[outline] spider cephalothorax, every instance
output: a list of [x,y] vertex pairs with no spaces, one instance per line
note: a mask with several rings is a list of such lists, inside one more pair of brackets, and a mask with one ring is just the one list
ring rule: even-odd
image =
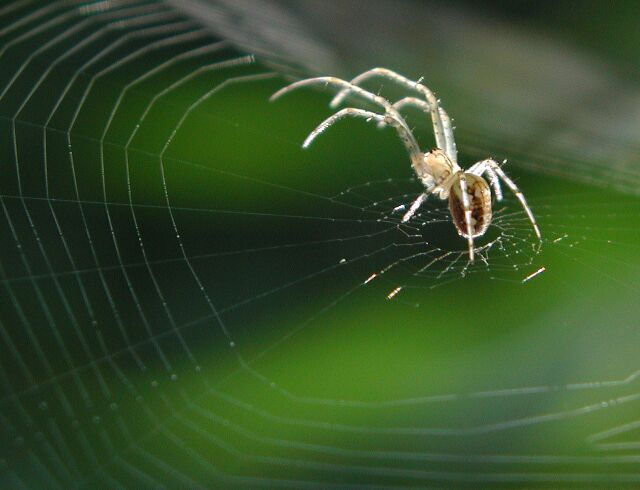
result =
[[[450,118],[433,94],[426,86],[384,68],[374,68],[356,77],[350,82],[333,77],[319,77],[295,82],[272,95],[272,100],[289,91],[301,86],[313,84],[334,85],[342,89],[333,99],[331,106],[335,108],[350,92],[384,109],[384,114],[351,107],[343,109],[328,118],[309,134],[303,144],[305,148],[321,133],[339,119],[350,116],[374,120],[381,126],[389,125],[395,128],[409,153],[413,169],[425,188],[412,204],[402,218],[402,222],[409,221],[429,195],[433,194],[443,200],[447,199],[453,222],[459,234],[467,239],[470,261],[474,260],[474,239],[483,235],[488,228],[492,217],[492,187],[498,201],[502,200],[501,179],[519,199],[539,240],[541,236],[535,219],[521,191],[493,159],[481,160],[465,171],[457,164],[457,151]],[[431,115],[437,148],[427,153],[421,151],[411,130],[399,112],[405,106],[416,107]],[[361,88],[358,84],[375,76],[385,77],[421,94],[425,98],[405,97],[392,104],[386,99]],[[488,181],[483,178],[483,174],[488,175]]]

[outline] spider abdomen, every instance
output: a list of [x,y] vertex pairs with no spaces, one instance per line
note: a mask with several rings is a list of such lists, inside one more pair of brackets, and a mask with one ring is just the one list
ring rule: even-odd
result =
[[[464,174],[467,185],[467,194],[469,198],[471,211],[472,237],[478,237],[484,234],[489,226],[492,218],[492,213],[491,192],[488,184],[482,177],[472,174],[466,173]],[[461,187],[458,179],[452,186],[449,195],[449,209],[455,226],[459,234],[464,237],[468,238],[467,226],[465,218]]]

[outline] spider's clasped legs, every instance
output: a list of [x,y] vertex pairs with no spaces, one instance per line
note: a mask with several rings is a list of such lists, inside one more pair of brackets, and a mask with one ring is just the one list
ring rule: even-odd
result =
[[[374,68],[348,81],[333,77],[317,77],[295,82],[281,89],[272,95],[273,100],[297,88],[310,85],[321,85],[337,87],[340,91],[331,102],[331,107],[335,107],[347,96],[352,94],[380,108],[383,113],[352,107],[342,109],[320,123],[305,139],[302,147],[307,148],[315,138],[336,122],[347,117],[357,117],[376,122],[379,127],[390,126],[394,128],[409,154],[412,167],[425,190],[417,197],[401,220],[402,224],[409,221],[431,194],[448,201],[453,223],[459,234],[467,240],[470,262],[474,262],[475,252],[474,239],[483,235],[488,228],[492,218],[491,188],[499,202],[503,197],[500,180],[513,192],[525,211],[537,237],[541,239],[540,230],[523,194],[497,163],[491,159],[481,160],[465,171],[457,164],[457,152],[451,120],[431,90],[425,86],[387,69]],[[427,153],[421,150],[412,131],[399,111],[406,107],[415,107],[431,116],[437,148]],[[384,77],[422,95],[424,99],[412,96],[403,98],[393,103],[382,97],[362,88],[360,84],[373,77]],[[486,174],[488,181],[482,177]]]
[[[413,81],[391,70],[379,67],[371,69],[365,72],[352,79],[350,83],[354,86],[356,86],[374,77],[382,77],[393,81],[409,89],[419,92],[425,99],[428,105],[431,116],[434,129],[434,133],[437,147],[442,149],[448,151],[447,143],[447,139],[452,140],[454,138],[448,138],[443,125],[439,108],[439,104],[435,96],[432,91],[418,81]],[[349,90],[343,89],[334,97],[329,106],[336,108],[349,93]],[[449,154],[450,158],[455,162],[456,156]]]
[[358,95],[362,98],[374,104],[382,107],[385,111],[386,122],[394,127],[410,155],[412,161],[421,158],[422,154],[415,138],[412,132],[406,122],[389,101],[383,98],[341,79],[333,77],[316,77],[295,82],[281,89],[272,95],[270,99],[272,101],[289,92],[297,88],[310,85],[331,85],[346,89]]

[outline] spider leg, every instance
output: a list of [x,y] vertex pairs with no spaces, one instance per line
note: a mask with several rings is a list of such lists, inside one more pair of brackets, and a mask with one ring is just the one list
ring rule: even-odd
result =
[[487,164],[490,160],[493,164],[498,165],[495,161],[489,159],[478,162],[469,168],[466,172],[471,173],[475,175],[482,176],[483,173],[487,173],[489,177],[489,184],[493,187],[496,197],[497,201],[502,201],[503,197],[502,191],[499,179],[492,165]]
[[495,172],[506,184],[519,200],[529,219],[537,237],[541,241],[541,234],[533,214],[527,203],[523,194],[517,186],[506,174],[496,162],[492,160],[487,160],[487,165],[491,167]]
[[373,103],[384,108],[389,124],[395,128],[408,151],[413,163],[421,161],[423,155],[416,140],[406,122],[396,109],[392,107],[391,103],[385,99],[348,82],[335,77],[316,77],[295,82],[279,90],[272,95],[269,99],[272,101],[289,92],[297,88],[304,86],[317,84],[332,85],[337,86],[352,92]]
[[473,236],[474,234],[472,222],[472,214],[471,205],[467,189],[467,182],[464,174],[460,174],[460,186],[462,197],[462,201],[465,218],[465,222],[467,230],[467,236],[470,262],[474,262],[474,245]]
[[[374,68],[363,73],[352,79],[351,82],[354,86],[359,84],[370,78],[378,76],[388,78],[409,88],[418,91],[425,97],[429,104],[429,110],[431,115],[437,147],[446,151],[447,147],[444,127],[440,112],[438,109],[439,105],[437,100],[432,91],[425,86],[418,82],[415,82],[393,71],[383,68]],[[344,89],[335,96],[330,105],[335,108],[349,94],[350,90]],[[455,162],[455,155],[447,155]]]
[[[440,114],[443,126],[445,137],[445,146],[444,150],[449,158],[453,156],[452,161],[457,162],[457,148],[455,142],[451,120],[444,108],[439,107]],[[427,113],[431,112],[431,107],[427,101],[413,97],[405,97],[392,104],[394,108],[399,111],[405,107],[415,107]],[[377,125],[381,127],[385,124],[381,122]]]
[[339,111],[326,119],[309,134],[302,145],[306,150],[309,146],[318,135],[322,133],[329,127],[340,119],[351,116],[354,117],[361,117],[366,119],[367,121],[374,120],[384,124],[386,119],[385,116],[373,112],[355,108],[346,108]]
[[419,195],[414,201],[411,205],[408,211],[402,216],[401,222],[404,223],[410,220],[422,204],[427,198],[428,194],[426,192]]
[[489,181],[490,185],[494,188],[494,193],[495,191],[497,201],[503,201],[503,196],[500,181],[495,171],[491,166],[487,166],[485,170],[489,177]]

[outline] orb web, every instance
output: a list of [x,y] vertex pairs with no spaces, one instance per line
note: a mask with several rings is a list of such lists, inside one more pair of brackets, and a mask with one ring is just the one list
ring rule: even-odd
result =
[[[596,191],[550,196],[527,195],[543,230],[544,242],[537,244],[524,213],[511,196],[496,205],[492,231],[479,242],[479,259],[469,265],[464,241],[456,236],[444,201],[430,200],[409,223],[401,223],[402,210],[421,190],[407,168],[382,178],[338,173],[312,151],[301,157],[300,141],[276,130],[301,123],[280,119],[266,98],[283,82],[281,76],[160,2],[18,2],[0,9],[2,42],[0,224],[4,238],[0,243],[0,362],[2,441],[0,480],[8,488],[273,486],[277,487],[412,486],[436,482],[637,482],[637,365],[631,361],[635,338],[628,322],[614,324],[619,360],[612,369],[599,362],[560,377],[544,371],[553,355],[533,350],[540,359],[521,351],[533,373],[499,377],[500,361],[455,373],[457,360],[487,361],[479,343],[457,348],[459,358],[426,357],[413,377],[402,358],[424,353],[380,348],[393,341],[394,316],[410,310],[423,318],[415,334],[432,328],[435,342],[444,317],[452,314],[443,298],[469,286],[523,295],[550,274],[564,274],[571,288],[581,284],[561,269],[567,264],[618,288],[622,297],[637,293],[637,200],[619,197],[598,201]],[[591,339],[562,324],[562,309],[538,338],[588,353]],[[517,353],[526,339],[514,333],[502,339],[506,352]],[[576,436],[554,443],[554,436],[569,431]],[[534,429],[538,435],[533,450],[526,444]],[[379,344],[368,344],[364,335],[379,336]],[[372,351],[383,357],[366,367]],[[316,166],[312,169],[295,161],[305,158]],[[434,363],[453,370],[444,377]],[[340,370],[353,363],[352,377]],[[329,360],[316,348],[329,349]]]

